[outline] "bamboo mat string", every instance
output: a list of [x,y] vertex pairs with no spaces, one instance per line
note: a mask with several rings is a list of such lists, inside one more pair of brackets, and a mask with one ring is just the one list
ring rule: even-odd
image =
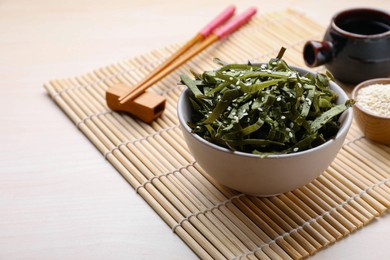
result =
[[[144,188],[146,184],[151,183],[152,183],[154,179],[160,179],[162,177],[166,177],[171,174],[178,173],[185,169],[186,169],[191,166],[192,166],[196,163],[195,161],[187,165],[181,167],[170,172],[164,174],[160,174],[156,176],[154,176],[150,179],[146,181],[140,185],[135,189],[136,193],[138,193],[138,191],[140,188]],[[180,222],[182,222],[183,219],[179,221]],[[193,214],[192,212],[190,215]]]
[[191,217],[196,217],[201,214],[203,214],[209,211],[214,211],[212,210],[217,209],[222,206],[226,206],[226,204],[232,201],[237,198],[244,196],[246,195],[244,194],[240,194],[232,197],[223,201],[218,204],[211,207],[198,212],[189,214],[189,215],[182,219],[175,225],[172,227],[172,231],[175,232],[176,228],[180,226],[181,226],[184,221],[188,221]]
[[85,123],[86,120],[92,120],[93,117],[97,117],[108,114],[114,113],[114,111],[108,110],[106,111],[105,111],[94,114],[89,115],[81,119],[80,121],[76,123],[77,128],[80,128],[80,125]]
[[[130,144],[133,144],[137,142],[142,142],[140,141],[146,140],[155,136],[160,135],[164,132],[166,132],[173,129],[177,128],[180,126],[177,124],[166,128],[161,129],[154,133],[149,134],[143,137],[137,139],[121,142],[120,144],[109,151],[107,151],[104,155],[105,158],[111,153],[116,150],[120,149],[121,146],[126,146]],[[91,116],[87,117],[88,120]],[[79,122],[82,123],[82,122],[84,119],[83,120]],[[105,114],[105,113],[106,112],[102,113]],[[91,115],[94,116],[96,115]]]
[[[276,55],[280,46],[287,46],[285,60],[289,63],[303,66],[302,47],[306,39],[320,38],[324,29],[298,12],[289,10],[259,16],[235,34],[203,52],[160,82],[151,87],[149,91],[164,95],[168,101],[164,115],[150,125],[138,121],[124,114],[108,110],[105,101],[105,91],[115,83],[134,85],[181,45],[176,44],[90,72],[82,76],[49,82],[45,87],[54,101],[59,105],[75,124],[96,146],[102,154],[124,177],[131,185],[167,223],[174,233],[178,235],[203,259],[219,258],[238,259],[298,259],[307,257],[322,248],[340,239],[371,221],[390,207],[390,147],[372,143],[365,138],[354,122],[339,154],[326,171],[315,180],[297,190],[269,198],[256,198],[235,192],[215,182],[192,157],[183,139],[176,114],[176,103],[184,86],[178,84],[178,74],[188,73],[189,67],[195,71],[214,69],[213,56],[229,62],[252,62],[263,61]],[[316,71],[323,72],[325,68],[319,67]]]

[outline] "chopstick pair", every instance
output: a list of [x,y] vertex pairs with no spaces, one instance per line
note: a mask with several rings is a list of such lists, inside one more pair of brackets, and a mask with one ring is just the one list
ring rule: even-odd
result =
[[153,85],[190,59],[214,43],[226,37],[248,22],[256,12],[256,8],[253,7],[229,21],[228,21],[234,14],[235,10],[235,6],[229,6],[210,23],[206,26],[182,47],[139,83],[132,87],[122,84],[117,84],[108,89],[106,93],[106,98],[108,107],[113,110],[127,112],[137,117],[145,122],[150,123],[159,116],[160,116],[165,108],[165,98],[150,92],[145,92],[145,90]]
[[[235,31],[240,27],[249,21],[256,12],[256,8],[251,8],[227,23],[227,24],[220,27],[223,24],[233,16],[235,12],[235,6],[229,6],[210,23],[206,26],[190,40],[187,43],[144,79],[135,86],[130,89],[125,95],[119,98],[120,104],[124,104],[128,101],[133,99],[142,94],[145,90],[153,85],[166,76],[178,67],[217,41],[224,38]],[[194,47],[193,46],[199,43],[200,44]]]

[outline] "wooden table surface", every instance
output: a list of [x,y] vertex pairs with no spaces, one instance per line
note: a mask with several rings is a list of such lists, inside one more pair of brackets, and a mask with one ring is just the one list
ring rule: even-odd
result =
[[[134,56],[168,44],[185,41],[216,14],[227,6],[226,1],[155,1],[121,0],[105,1],[89,0],[67,1],[32,0],[0,1],[0,148],[0,259],[152,259],[197,259],[195,255],[130,186],[54,103],[48,96],[42,86],[48,80],[81,74],[95,68]],[[390,215],[386,214],[369,225],[315,255],[313,259],[389,259]],[[281,1],[241,1],[236,4],[239,11],[253,5],[258,7],[259,13],[290,8],[297,9],[326,26],[334,12],[353,6],[365,6],[389,8],[389,0],[312,1],[308,0],[285,0]]]

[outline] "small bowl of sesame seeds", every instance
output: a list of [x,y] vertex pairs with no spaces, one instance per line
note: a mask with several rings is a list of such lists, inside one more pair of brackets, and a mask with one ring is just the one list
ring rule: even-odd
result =
[[384,144],[390,144],[390,78],[379,78],[362,82],[353,89],[352,98],[357,102],[353,108],[356,122],[366,137],[373,141]]

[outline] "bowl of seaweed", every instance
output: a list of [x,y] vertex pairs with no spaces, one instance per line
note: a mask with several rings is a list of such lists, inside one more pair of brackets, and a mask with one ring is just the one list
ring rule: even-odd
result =
[[290,191],[308,183],[322,173],[334,159],[342,145],[352,122],[353,113],[350,108],[354,103],[333,80],[330,74],[315,73],[303,68],[288,65],[282,57],[286,49],[282,48],[278,55],[266,63],[228,64],[218,59],[214,60],[221,68],[199,74],[193,72],[193,77],[181,74],[181,82],[188,87],[181,95],[178,102],[177,111],[184,138],[193,156],[204,170],[215,179],[226,186],[244,193],[257,196],[269,196]]

